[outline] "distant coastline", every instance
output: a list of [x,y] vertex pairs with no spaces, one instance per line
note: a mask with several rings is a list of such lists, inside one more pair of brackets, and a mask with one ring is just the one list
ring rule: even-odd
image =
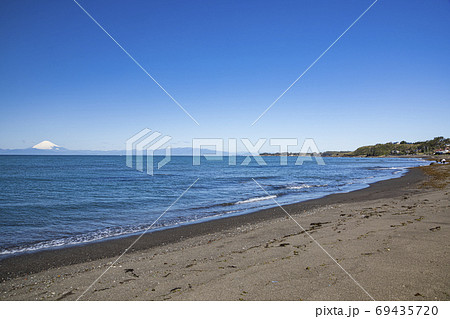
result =
[[408,142],[404,141],[398,142],[390,142],[382,144],[381,143],[374,145],[362,146],[353,151],[327,151],[319,153],[308,153],[304,154],[298,153],[261,153],[260,156],[315,156],[319,155],[323,157],[385,157],[392,158],[396,157],[405,158],[414,158],[435,159],[436,155],[439,158],[445,158],[450,157],[450,138],[446,138],[442,137],[435,137],[433,140],[429,140],[417,142]]

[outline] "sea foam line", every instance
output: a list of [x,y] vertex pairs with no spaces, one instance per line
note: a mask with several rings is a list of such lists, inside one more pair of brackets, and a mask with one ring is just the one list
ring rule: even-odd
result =
[[249,199],[236,202],[235,204],[242,204],[254,202],[267,200],[272,199],[278,197],[275,195],[271,195],[269,196],[259,197],[251,198]]

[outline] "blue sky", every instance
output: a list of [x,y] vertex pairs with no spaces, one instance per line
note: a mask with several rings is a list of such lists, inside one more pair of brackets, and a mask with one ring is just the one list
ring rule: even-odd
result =
[[264,116],[252,127],[252,123],[368,6],[374,1],[358,0],[231,1],[133,1],[79,0],[80,4],[199,121],[199,127],[128,57],[72,0],[29,1],[2,0],[0,4],[0,34],[2,41],[0,65],[0,148],[26,148],[46,139],[70,149],[93,149],[100,150],[123,149],[127,138],[146,127],[174,137],[174,146],[188,146],[192,137],[249,138],[253,140],[271,137],[314,138],[320,150],[351,150],[361,145],[405,139],[409,141],[422,140],[442,135],[449,136],[450,100],[450,0],[379,0],[365,16]]

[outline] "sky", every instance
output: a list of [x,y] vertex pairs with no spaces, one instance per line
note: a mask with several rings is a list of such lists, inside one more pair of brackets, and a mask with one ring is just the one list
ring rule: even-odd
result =
[[[95,24],[73,0],[1,0],[0,5],[0,148],[28,148],[46,139],[72,150],[124,150],[126,140],[145,127],[173,137],[172,147],[190,146],[192,138],[248,138],[255,142],[260,138],[297,138],[300,142],[307,138],[313,138],[320,150],[352,150],[362,145],[401,140],[415,141],[450,135],[450,0],[380,0],[252,127],[253,122],[279,96],[372,4],[374,0],[216,1],[181,1],[77,0],[80,4],[171,95],[199,122],[199,126]],[[261,151],[276,151],[265,145]]]

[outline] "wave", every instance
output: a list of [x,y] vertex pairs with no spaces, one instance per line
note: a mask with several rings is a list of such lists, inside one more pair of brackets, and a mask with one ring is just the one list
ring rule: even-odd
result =
[[169,222],[164,222],[153,224],[144,224],[132,226],[125,226],[111,227],[90,232],[57,239],[49,240],[11,247],[0,247],[0,256],[21,253],[31,252],[40,250],[51,249],[62,247],[88,243],[96,241],[109,239],[111,238],[131,235],[146,232],[152,232],[166,228],[175,227],[185,223],[193,222],[201,219],[211,217],[209,216],[203,217],[195,216],[195,218],[178,218],[177,220],[173,220]]
[[278,197],[275,195],[268,195],[270,196],[258,197],[252,198],[245,200],[239,201],[235,203],[236,205],[250,203],[254,202],[267,200],[272,199]]
[[405,170],[409,168],[407,167],[375,167],[371,168],[367,168],[370,170]]
[[[122,227],[112,227],[91,232],[58,239],[44,241],[18,246],[3,248],[5,247],[0,247],[0,259],[5,256],[9,255],[33,252],[43,250],[54,249],[82,244],[86,244],[92,242],[125,236],[134,235],[145,232],[149,233],[155,231],[179,226],[185,224],[194,223],[198,223],[209,219],[220,218],[226,215],[237,213],[241,213],[246,210],[237,209],[216,213],[211,213],[206,216],[197,215],[184,219],[180,219],[166,223],[159,223],[150,228],[148,227],[151,225],[145,225]],[[265,198],[269,199],[277,196],[268,196]]]
[[26,245],[6,248],[0,250],[0,256],[5,255],[28,252],[52,248],[56,248],[64,246],[69,246],[79,244],[87,243],[112,237],[130,234],[135,232],[144,231],[145,227],[141,226],[141,227],[128,227],[109,228],[83,234],[76,235],[68,237],[57,239],[44,241]]
[[277,189],[297,190],[304,189],[320,187],[325,187],[329,185],[327,184],[322,184],[318,185],[312,184],[314,185],[308,184],[301,184],[297,185],[293,184],[295,185],[270,185],[272,188]]
[[291,190],[303,189],[308,188],[320,187],[324,187],[328,186],[327,184],[319,185],[313,185],[303,184],[301,185],[287,186],[284,188]]

